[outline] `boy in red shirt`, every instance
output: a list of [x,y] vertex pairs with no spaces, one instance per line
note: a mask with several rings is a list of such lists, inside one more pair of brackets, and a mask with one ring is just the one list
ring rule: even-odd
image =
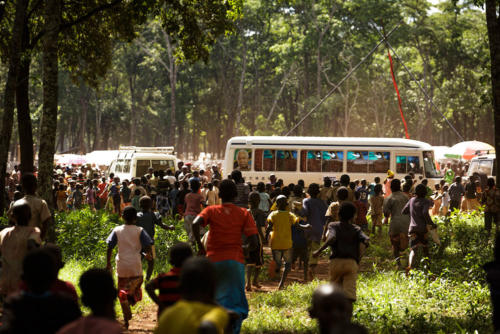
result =
[[[163,310],[172,305],[180,299],[179,281],[181,269],[184,262],[193,255],[191,247],[186,243],[181,242],[174,245],[171,249],[169,262],[173,267],[169,272],[160,274],[146,285],[146,291],[150,297],[158,306],[157,316],[159,318]],[[159,295],[156,294],[155,290],[159,290]]]

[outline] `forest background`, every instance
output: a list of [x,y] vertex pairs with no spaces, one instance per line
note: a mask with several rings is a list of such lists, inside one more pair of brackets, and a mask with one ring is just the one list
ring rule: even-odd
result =
[[[21,172],[32,172],[37,151],[41,196],[50,202],[53,153],[115,149],[122,145],[159,146],[172,145],[181,157],[188,155],[194,158],[202,151],[221,159],[227,139],[235,135],[284,134],[315,106],[348,72],[353,74],[291,134],[313,136],[358,136],[403,137],[404,130],[390,73],[388,45],[379,42],[385,34],[397,27],[388,40],[394,48],[395,74],[402,95],[403,107],[411,138],[420,139],[435,145],[450,145],[465,139],[479,139],[500,146],[500,134],[495,133],[493,124],[500,121],[500,36],[500,0],[471,1],[379,0],[268,0],[85,0],[0,0],[0,87],[5,87],[2,103],[0,139],[0,188],[3,188],[9,151],[21,165]],[[364,59],[378,42],[381,46],[369,57]],[[405,63],[417,80],[402,67]],[[3,193],[0,193],[0,209],[3,205]]]
[[[425,141],[435,145],[452,145],[461,140],[439,114],[443,113],[464,138],[494,143],[490,58],[484,11],[468,2],[388,1],[346,1],[320,0],[274,1],[248,0],[243,2],[233,33],[221,37],[214,44],[206,61],[186,62],[175,41],[175,37],[168,34],[158,18],[149,20],[136,29],[136,38],[130,42],[114,40],[110,56],[110,66],[104,76],[98,69],[89,68],[93,80],[83,80],[66,68],[59,70],[59,105],[56,150],[60,152],[87,152],[99,149],[116,149],[120,145],[157,146],[173,145],[180,154],[208,152],[219,158],[223,155],[226,140],[235,135],[264,135],[283,134],[326,95],[328,91],[372,49],[382,36],[403,20],[403,24],[389,37],[389,42],[428,94],[437,108],[433,107],[393,54],[395,73],[403,103],[403,109],[411,138]],[[295,131],[295,135],[318,136],[359,136],[404,137],[404,130],[391,77],[386,45],[382,45],[362,66]],[[38,146],[42,109],[42,54],[31,58],[29,73],[29,102],[34,144]],[[18,130],[15,126],[10,151],[17,153]],[[0,67],[0,86],[4,87],[8,69],[5,65]]]

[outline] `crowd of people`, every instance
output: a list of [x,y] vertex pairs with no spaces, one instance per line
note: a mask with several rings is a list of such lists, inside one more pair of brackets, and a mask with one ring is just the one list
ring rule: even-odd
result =
[[[59,211],[77,210],[87,206],[93,210],[107,209],[121,216],[123,224],[113,229],[106,240],[108,247],[106,269],[91,269],[80,277],[81,302],[92,310],[92,315],[82,318],[75,290],[71,283],[58,280],[57,275],[62,266],[61,251],[56,245],[44,243],[53,220],[46,202],[36,196],[37,179],[35,175],[14,170],[8,177],[6,190],[11,201],[8,217],[10,226],[0,231],[0,250],[2,257],[2,271],[0,277],[0,293],[5,298],[2,329],[9,333],[120,333],[122,328],[116,324],[113,304],[117,297],[120,303],[126,329],[132,316],[131,306],[141,300],[144,280],[142,261],[147,263],[145,290],[158,306],[158,326],[155,333],[218,333],[227,332],[238,333],[249,311],[246,292],[260,288],[259,275],[264,265],[264,250],[269,249],[273,259],[268,265],[269,277],[279,279],[278,289],[285,289],[288,274],[296,267],[303,271],[304,282],[317,276],[318,258],[329,248],[329,285],[321,286],[314,292],[310,315],[318,319],[320,330],[325,333],[342,332],[347,328],[363,333],[363,327],[350,324],[360,261],[372,235],[380,234],[383,225],[387,225],[395,263],[402,268],[401,254],[406,248],[411,248],[405,269],[407,273],[419,263],[416,259],[422,255],[428,259],[429,239],[439,242],[432,215],[447,217],[454,210],[472,211],[484,205],[485,230],[491,231],[493,222],[497,231],[500,218],[500,189],[496,188],[494,178],[483,180],[470,177],[463,186],[461,176],[446,177],[431,188],[426,179],[418,179],[411,173],[400,180],[389,170],[384,181],[377,177],[370,183],[365,180],[353,180],[345,173],[337,181],[327,177],[322,184],[312,183],[306,186],[303,180],[286,185],[272,173],[267,182],[246,183],[240,170],[234,170],[224,179],[216,165],[210,171],[196,170],[188,163],[179,162],[178,171],[149,169],[147,175],[129,180],[121,180],[113,175],[106,176],[85,165],[78,169],[57,167],[54,171],[53,201]],[[170,231],[176,226],[165,224],[165,216],[183,220],[188,242],[179,242],[168,251],[172,270],[153,277],[155,254],[155,226]],[[55,320],[45,320],[43,329],[26,319],[26,310],[43,309],[37,316]],[[111,274],[115,247],[117,284],[115,289]],[[498,267],[496,262],[490,266],[494,272]]]

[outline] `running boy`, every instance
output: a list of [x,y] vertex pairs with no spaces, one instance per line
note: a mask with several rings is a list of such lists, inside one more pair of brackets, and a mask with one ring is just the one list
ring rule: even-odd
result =
[[382,185],[379,183],[377,183],[374,188],[374,195],[370,197],[370,210],[372,222],[372,233],[375,234],[375,228],[378,227],[378,232],[381,233],[382,225],[383,207],[384,199],[382,191]]
[[345,202],[340,205],[339,214],[340,222],[334,222],[329,224],[328,240],[312,255],[317,258],[326,248],[330,247],[332,252],[330,259],[330,282],[341,285],[349,301],[354,304],[356,298],[356,284],[360,258],[361,258],[361,244],[367,247],[369,239],[362,231],[359,227],[351,223],[356,212],[355,206],[349,202]]
[[114,228],[106,241],[108,245],[107,256],[107,270],[111,271],[111,258],[114,246],[118,246],[118,252],[116,258],[116,268],[118,279],[119,298],[123,313],[125,327],[128,328],[129,321],[132,317],[130,305],[134,305],[138,301],[142,300],[142,294],[141,287],[143,280],[143,275],[141,259],[141,249],[146,249],[146,259],[152,259],[151,248],[153,241],[144,229],[135,225],[137,220],[137,210],[130,206],[124,209],[122,218],[126,224]]
[[252,291],[252,285],[257,288],[260,288],[258,281],[259,272],[263,264],[263,250],[264,232],[266,221],[266,214],[258,208],[261,200],[259,193],[255,192],[251,192],[249,196],[249,201],[250,207],[248,210],[251,214],[256,224],[259,237],[258,247],[255,249],[247,252],[246,260],[245,258],[247,274],[246,291]]
[[[173,267],[169,272],[160,274],[146,285],[146,291],[150,297],[158,306],[158,310],[157,314],[158,318],[165,309],[171,306],[180,299],[179,279],[180,277],[181,268],[184,262],[193,255],[191,247],[186,243],[181,242],[174,245],[170,250],[169,262]],[[156,294],[155,290],[159,290],[159,295]]]

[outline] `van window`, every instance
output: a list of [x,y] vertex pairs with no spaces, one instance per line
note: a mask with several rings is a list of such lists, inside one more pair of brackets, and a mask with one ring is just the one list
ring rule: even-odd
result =
[[135,177],[140,177],[144,176],[147,172],[149,167],[150,167],[150,160],[137,160],[136,170]]
[[307,171],[310,172],[321,172],[321,151],[307,151]]
[[297,169],[297,151],[293,150],[290,151],[286,150],[277,150],[276,153],[276,170],[279,171],[296,171]]
[[121,159],[120,158],[117,162],[115,171],[119,173],[123,172],[122,171],[123,164],[123,160]]
[[174,163],[172,160],[152,160],[151,162],[152,164],[152,169],[153,167],[154,171],[164,170],[171,169],[169,168],[173,167]]
[[125,160],[124,159],[124,164],[122,169],[123,173],[129,173],[130,171],[130,166],[131,160],[129,159]]
[[254,170],[257,171],[275,171],[276,169],[276,163],[275,159],[276,155],[276,151],[274,150],[260,149],[256,149],[255,152],[255,161]]

